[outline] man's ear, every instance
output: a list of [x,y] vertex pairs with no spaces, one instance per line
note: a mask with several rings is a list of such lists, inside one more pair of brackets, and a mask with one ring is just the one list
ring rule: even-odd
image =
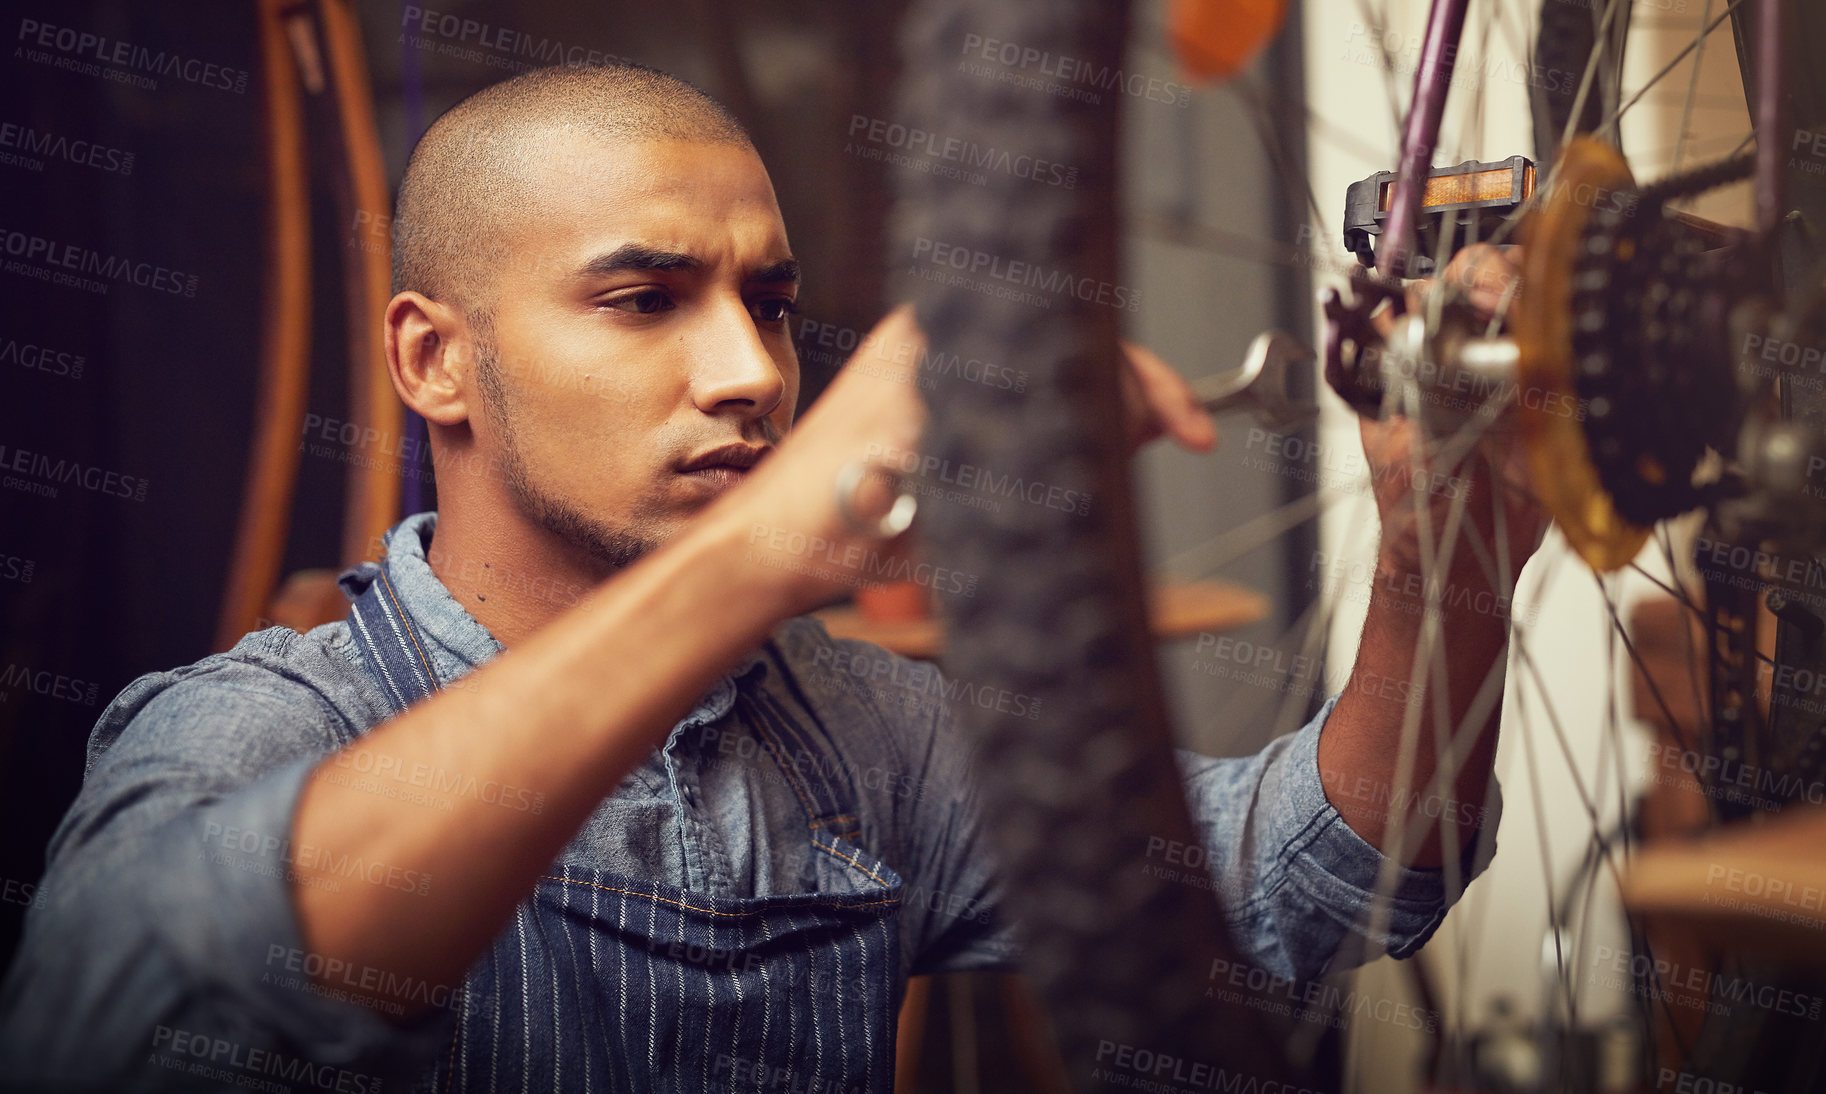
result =
[[465,318],[458,310],[408,290],[393,297],[385,312],[384,343],[392,383],[403,402],[428,422],[446,426],[462,424],[470,417],[468,402],[475,350]]

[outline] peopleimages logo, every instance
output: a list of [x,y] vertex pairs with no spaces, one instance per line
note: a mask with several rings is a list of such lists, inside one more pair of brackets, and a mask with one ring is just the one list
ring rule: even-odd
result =
[[17,261],[7,263],[7,271],[60,283],[69,282],[85,289],[107,291],[107,284],[59,272],[55,276],[47,267],[134,285],[188,298],[195,298],[199,280],[196,274],[187,274],[148,262],[135,262],[119,255],[108,255],[79,245],[64,243],[20,231],[0,228],[0,251]]
[[918,370],[908,376],[901,370],[877,366],[876,360],[888,360],[895,364],[906,364],[914,358],[916,347],[902,342],[890,353],[885,352],[851,359],[851,355],[862,343],[866,333],[855,328],[802,317],[796,328],[795,337],[802,361],[833,366],[849,361],[848,367],[879,378],[928,390],[935,389],[941,380],[956,379],[997,389],[1025,393],[1030,373],[1009,366],[945,351],[923,344],[917,347]]
[[30,584],[34,577],[36,564],[34,560],[8,554],[0,553],[0,579],[17,581],[23,584]]
[[973,598],[978,584],[976,575],[913,560],[893,551],[878,551],[764,523],[752,525],[744,561],[794,573],[809,574],[828,581],[838,581],[853,588],[889,582],[912,582],[938,593]]
[[47,497],[57,497],[60,485],[76,485],[92,492],[144,502],[149,481],[139,477],[124,475],[92,465],[0,444],[0,474],[6,474],[0,482],[8,488]]
[[8,121],[0,124],[0,149],[12,151],[0,151],[0,163],[42,172],[46,160],[62,161],[125,176],[131,174],[135,160],[134,153],[80,138],[74,140],[67,136]]
[[0,335],[0,364],[9,364],[48,375],[80,380],[83,376],[86,357],[72,352]]
[[1221,1066],[1119,1042],[1100,1039],[1090,1077],[1095,1082],[1152,1091],[1189,1090],[1212,1090],[1253,1094],[1320,1094],[1310,1088],[1272,1079],[1263,1079],[1244,1073],[1228,1071]]
[[[170,1070],[182,1070],[210,1083],[261,1089],[277,1086],[277,1080],[344,1094],[374,1094],[382,1089],[382,1079],[268,1049],[244,1045],[206,1033],[161,1025],[155,1027],[152,1045],[154,1052],[148,1063]],[[293,1089],[288,1085],[280,1085],[279,1089]]]
[[934,664],[895,657],[856,654],[826,646],[818,649],[814,655],[814,666],[825,670],[826,682],[841,690],[844,677],[858,683],[866,681],[879,699],[895,700],[891,689],[899,690],[902,704],[908,696],[939,697],[952,704],[964,704],[1032,720],[1039,718],[1043,705],[1043,698],[968,680],[960,676],[947,677]]
[[[1581,73],[1577,70],[1537,65],[1525,59],[1506,58],[1498,54],[1473,55],[1461,54],[1457,45],[1447,45],[1443,57],[1455,66],[1449,83],[1454,87],[1485,86],[1499,79],[1517,85],[1530,87],[1556,95],[1570,94],[1578,88]],[[1355,22],[1346,38],[1342,59],[1355,64],[1384,69],[1394,76],[1412,75],[1420,66],[1424,36],[1418,32],[1404,33],[1398,29]]]
[[1388,999],[1365,994],[1320,980],[1303,981],[1284,977],[1255,966],[1219,958],[1213,960],[1208,975],[1211,984],[1205,996],[1308,1022],[1318,1022],[1342,1029],[1351,1019],[1365,1018],[1417,1031],[1437,1033],[1442,1023],[1437,1012]]
[[1814,174],[1826,174],[1826,130],[1815,132],[1808,129],[1796,128],[1790,150],[1792,154],[1787,162],[1788,168]]
[[[1800,993],[1772,984],[1763,984],[1704,968],[1686,967],[1662,957],[1619,950],[1599,944],[1593,964],[1612,975],[1598,978],[1608,987],[1635,990],[1640,983],[1642,995],[1726,1015],[1731,1013],[1730,1003],[1746,1003],[1769,1011],[1817,1021],[1822,1015],[1822,997]],[[1679,988],[1688,995],[1671,993],[1668,988]]]
[[10,662],[0,674],[0,698],[4,698],[4,692],[16,689],[45,697],[55,698],[81,705],[93,707],[97,703],[99,683],[45,670],[37,670],[25,665]]
[[22,17],[13,57],[148,89],[157,89],[155,76],[175,78],[195,85],[238,94],[244,93],[250,75],[247,70],[231,68],[173,52],[152,49],[89,32]]
[[912,258],[969,275],[982,275],[998,281],[1055,295],[1069,295],[1081,301],[1132,311],[1139,309],[1140,294],[1137,290],[1086,277],[1076,277],[1068,271],[1005,258],[1001,256],[920,236],[915,241]]
[[[956,486],[977,496],[979,500],[1009,499],[1083,516],[1090,512],[1092,493],[1029,479],[1010,473],[998,473],[988,468],[964,462],[955,463],[935,455],[872,442],[866,452],[870,460],[880,459],[901,475],[938,484]],[[917,491],[920,484],[916,481],[908,485]]]
[[991,171],[1066,189],[1075,189],[1079,173],[1077,168],[1024,153],[1004,149],[856,113],[851,119],[848,134],[853,152],[857,140],[896,151],[955,163],[963,167]]
[[569,44],[557,39],[539,37],[508,27],[408,4],[403,6],[400,24],[402,42],[409,41],[419,49],[517,72],[550,66],[589,67],[632,62],[630,58],[582,45]]
[[[1132,97],[1184,107],[1190,103],[1190,87],[1175,82],[1059,54],[1034,47],[968,32],[964,37],[959,71],[1043,91],[1060,97],[1101,104],[1103,92],[1118,92]],[[1017,75],[1032,70],[1037,76]]]

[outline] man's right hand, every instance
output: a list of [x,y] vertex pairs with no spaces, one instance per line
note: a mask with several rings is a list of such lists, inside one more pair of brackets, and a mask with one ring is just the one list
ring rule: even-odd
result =
[[[722,523],[725,535],[738,534],[746,545],[738,584],[747,588],[756,580],[784,594],[787,616],[804,613],[871,580],[886,580],[907,549],[906,538],[884,539],[851,526],[839,511],[837,485],[843,466],[855,461],[892,470],[914,466],[926,410],[918,392],[918,366],[926,343],[909,306],[901,306],[878,323],[802,421],[744,483],[703,514],[704,521]],[[851,498],[856,518],[869,523],[885,515],[896,497],[885,475],[866,476]]]

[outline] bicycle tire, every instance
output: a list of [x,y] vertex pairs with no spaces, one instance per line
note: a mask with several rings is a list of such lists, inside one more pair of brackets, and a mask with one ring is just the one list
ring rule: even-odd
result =
[[[1262,1008],[1208,998],[1213,961],[1235,960],[1214,895],[1147,870],[1149,839],[1198,843],[1181,788],[1149,630],[1125,439],[1119,436],[1118,311],[1065,293],[1044,308],[922,278],[913,282],[916,309],[935,358],[1017,359],[1032,380],[1023,394],[929,373],[921,379],[930,413],[925,456],[1090,496],[1087,513],[1018,505],[1003,513],[937,503],[922,511],[922,540],[937,562],[980,578],[974,597],[945,599],[947,665],[964,667],[973,683],[1043,700],[1039,721],[972,707],[961,709],[978,743],[986,819],[1024,946],[1024,964],[1047,1008],[1073,1083],[1084,1089],[1127,1085],[1103,1067],[1113,1050],[1200,1063],[1261,1080],[1295,1076]],[[908,12],[900,115],[909,125],[1079,168],[1077,187],[1031,187],[996,174],[982,187],[909,171],[900,182],[895,254],[918,254],[922,242],[1068,273],[1079,284],[1116,285],[1117,108],[991,82],[952,79],[946,59],[967,30],[1110,70],[1122,67],[1127,6],[1106,2],[979,4],[963,0],[922,0]]]

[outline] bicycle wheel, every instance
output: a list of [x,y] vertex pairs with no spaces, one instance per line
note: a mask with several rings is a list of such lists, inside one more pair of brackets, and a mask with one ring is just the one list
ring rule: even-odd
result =
[[[1743,236],[1730,263],[1681,208],[1747,172],[1738,133],[1719,146],[1689,139],[1703,58],[1733,36],[1729,59],[1755,77],[1747,3],[1639,4],[1547,0],[1533,9],[1498,4],[1465,28],[1459,70],[1490,76],[1494,43],[1507,43],[1522,65],[1503,109],[1533,126],[1543,195],[1557,193],[1549,159],[1581,132],[1645,150],[1613,189],[1656,215],[1564,227],[1575,242],[1604,241],[1583,266],[1566,270],[1568,317],[1594,316],[1580,359],[1608,350],[1608,367],[1567,383],[1586,412],[1600,399],[1643,409],[1630,429],[1579,428],[1596,493],[1648,536],[1647,552],[1626,554],[1626,578],[1598,575],[1580,650],[1597,649],[1607,666],[1594,692],[1576,697],[1547,680],[1565,629],[1515,613],[1505,734],[1512,777],[1539,828],[1542,958],[1509,955],[1477,931],[1492,903],[1470,901],[1423,959],[1422,991],[1449,991],[1424,1073],[1432,1082],[1491,1083],[1490,1047],[1516,1048],[1515,1029],[1477,1028],[1472,1011],[1480,979],[1511,987],[1530,962],[1543,983],[1531,1032],[1520,1037],[1539,1089],[1601,1089],[1605,1037],[1619,1024],[1639,1049],[1621,1054],[1622,1071],[1660,1087],[1696,1078],[1756,1082],[1760,1089],[1812,1089],[1820,1038],[1794,1038],[1795,1022],[1766,1008],[1704,1009],[1699,1029],[1673,1019],[1668,962],[1655,959],[1654,940],[1603,909],[1597,879],[1614,881],[1637,853],[1643,744],[1625,735],[1619,674],[1643,659],[1622,618],[1643,587],[1658,587],[1707,629],[1686,655],[1703,724],[1684,726],[1662,693],[1649,697],[1677,735],[1649,755],[1757,768],[1810,780],[1818,723],[1800,697],[1778,687],[1766,721],[1754,702],[1757,675],[1818,666],[1817,628],[1783,619],[1777,652],[1759,655],[1754,641],[1762,581],[1692,565],[1690,528],[1677,548],[1673,518],[1703,512],[1702,544],[1767,543],[1786,489],[1707,417],[1728,404],[1732,429],[1758,414],[1757,394],[1774,395],[1790,422],[1822,420],[1794,368],[1744,384],[1719,310],[1760,301],[1764,338],[1806,339],[1819,309],[1794,272],[1814,256],[1804,239]],[[1187,953],[1221,953],[1211,901],[1138,879],[1144,836],[1186,831],[1172,779],[1159,687],[1148,656],[1139,571],[1121,449],[1096,410],[1113,402],[1114,313],[1090,306],[1049,313],[955,287],[920,285],[920,314],[940,352],[1006,357],[1015,346],[1036,381],[1026,396],[967,389],[932,376],[930,454],[1087,491],[1100,503],[1092,520],[1002,520],[936,507],[926,535],[937,553],[983,578],[983,596],[950,605],[952,656],[976,678],[1047,699],[1044,735],[1012,719],[978,715],[994,827],[1030,942],[1030,961],[1079,1082],[1096,1083],[1095,1046],[1115,1042],[1224,1063],[1242,1074],[1298,1074],[1311,1039],[1292,1039],[1288,1059],[1262,1053],[1263,1006],[1217,1017],[1249,1032],[1231,1035],[1193,1004]],[[931,239],[1112,282],[1115,118],[1062,100],[946,78],[945,65],[914,61],[903,113],[996,146],[1012,132],[1037,153],[1087,166],[1079,191],[1036,196],[993,184],[965,193],[928,175],[904,184],[903,248]],[[1022,7],[970,14],[969,29],[1104,65],[1120,65],[1121,20],[1103,7],[1066,14]],[[1208,573],[1293,524],[1321,517],[1330,545],[1364,536],[1345,513],[1352,490],[1337,489],[1252,518],[1223,540],[1175,559],[1181,574]],[[1289,651],[1352,645],[1351,587],[1323,587],[1321,601],[1282,641]],[[1366,2],[1356,5],[1399,132],[1409,42]],[[1824,980],[1702,955],[1703,1002],[1743,988],[1796,991]],[[938,57],[966,26],[963,5],[936,1],[916,8],[908,40],[913,58]],[[1360,147],[1376,142],[1246,82],[1239,90],[1271,135],[1278,116],[1303,116],[1320,137]],[[1428,416],[1428,448],[1448,461],[1480,459],[1472,442],[1489,424],[1471,413],[1452,423]],[[1744,810],[1715,779],[1692,779],[1710,826],[1791,804],[1793,793]],[[1336,180],[1311,167],[1286,180],[1313,208],[1316,238],[1327,239]],[[1783,82],[1796,132],[1820,130],[1826,104],[1801,74]],[[1521,600],[1586,565],[1556,539]],[[1489,78],[1456,84],[1457,125],[1484,120]],[[1804,521],[1781,533],[1785,551],[1813,560],[1826,544]],[[1826,25],[1795,3],[1787,16],[1797,40],[1826,44]],[[1234,231],[1181,223],[1187,245],[1236,248]],[[1513,154],[1515,147],[1478,153],[1475,137],[1444,143],[1435,163]],[[1442,724],[1417,707],[1406,730],[1457,740],[1467,726]],[[1671,142],[1665,120],[1634,124],[1641,107],[1683,103]],[[1775,248],[1788,250],[1789,287],[1762,275]],[[1622,954],[1625,986],[1611,991],[1597,964]],[[1548,827],[1584,829],[1552,855]],[[1454,545],[1449,518],[1430,554],[1446,556]],[[1298,712],[1300,693],[1281,682],[1284,711]],[[1443,586],[1427,577],[1428,610],[1438,611]],[[1566,764],[1550,790],[1542,757]],[[1401,159],[1391,140],[1373,171]],[[1440,311],[1427,311],[1425,336],[1438,336]],[[1438,648],[1422,647],[1421,662],[1436,671]],[[1683,46],[1642,49],[1678,32]],[[1332,656],[1333,687],[1350,658]],[[1808,194],[1802,216],[1822,223]]]

